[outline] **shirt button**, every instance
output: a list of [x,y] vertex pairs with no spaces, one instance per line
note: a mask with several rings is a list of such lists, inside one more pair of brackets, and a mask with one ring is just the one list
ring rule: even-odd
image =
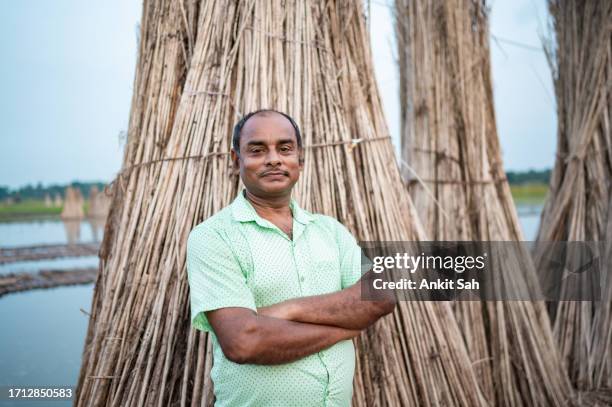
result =
[[302,282],[306,281],[305,280],[305,279],[302,275],[300,278],[301,283]]

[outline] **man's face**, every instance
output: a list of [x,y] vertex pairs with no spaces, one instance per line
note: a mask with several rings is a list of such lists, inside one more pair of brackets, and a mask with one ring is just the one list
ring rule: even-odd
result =
[[248,191],[258,196],[269,197],[283,196],[289,194],[299,177],[302,166],[300,158],[301,151],[298,146],[294,128],[284,116],[274,112],[259,113],[249,119],[242,130],[240,140],[240,152],[239,156],[232,150],[232,157],[235,167],[239,168],[241,178]]

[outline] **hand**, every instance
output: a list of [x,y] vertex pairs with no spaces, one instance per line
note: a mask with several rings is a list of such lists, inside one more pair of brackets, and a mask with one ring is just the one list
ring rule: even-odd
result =
[[362,331],[358,330],[347,330],[347,338],[345,339],[353,339],[358,336],[359,336]]

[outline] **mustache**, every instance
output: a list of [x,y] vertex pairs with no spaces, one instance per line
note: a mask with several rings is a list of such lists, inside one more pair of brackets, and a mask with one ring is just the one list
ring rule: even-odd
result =
[[267,170],[260,173],[259,176],[262,177],[268,175],[272,173],[282,173],[282,175],[288,176],[290,172],[278,169],[273,169],[271,170]]

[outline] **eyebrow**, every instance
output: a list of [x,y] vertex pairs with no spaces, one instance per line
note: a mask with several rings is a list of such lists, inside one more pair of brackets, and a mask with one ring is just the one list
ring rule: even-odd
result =
[[[265,146],[266,144],[265,142],[261,141],[254,140],[252,141],[248,141],[246,145],[249,146]],[[292,143],[296,143],[296,141],[290,138],[286,138],[288,139],[282,139],[277,142],[277,144],[283,144]]]
[[261,141],[250,141],[245,145],[250,146],[265,146],[265,143]]

